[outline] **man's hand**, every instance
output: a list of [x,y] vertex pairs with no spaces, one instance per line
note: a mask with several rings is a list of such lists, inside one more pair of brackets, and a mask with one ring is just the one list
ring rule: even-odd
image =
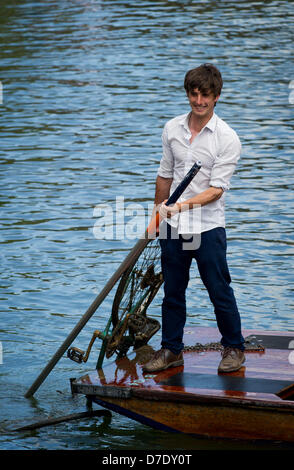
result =
[[163,219],[172,217],[178,213],[180,212],[180,204],[176,203],[172,205],[168,206],[164,205],[167,200],[164,200],[159,209],[159,213],[160,215]]

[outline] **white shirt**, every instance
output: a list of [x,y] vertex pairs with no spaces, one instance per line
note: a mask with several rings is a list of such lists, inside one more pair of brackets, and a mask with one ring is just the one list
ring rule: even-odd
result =
[[172,226],[179,228],[177,233],[200,233],[218,227],[225,227],[225,216],[224,212],[225,202],[225,193],[230,187],[230,181],[241,153],[241,143],[235,131],[214,113],[210,120],[190,144],[191,133],[188,124],[190,113],[172,118],[164,127],[162,136],[163,154],[158,171],[158,175],[164,178],[174,178],[170,190],[171,194],[195,162],[201,160],[201,169],[181,196],[178,202],[182,202],[202,192],[212,186],[221,188],[225,191],[219,199],[197,209],[192,209],[179,213],[167,220]]

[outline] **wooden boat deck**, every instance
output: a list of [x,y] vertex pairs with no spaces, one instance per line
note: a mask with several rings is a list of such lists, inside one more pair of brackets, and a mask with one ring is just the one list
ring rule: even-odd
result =
[[[93,400],[103,406],[160,429],[219,437],[231,437],[255,439],[278,439],[294,442],[294,393],[284,400],[278,395],[281,390],[294,384],[294,362],[289,359],[294,339],[294,332],[283,332],[243,330],[244,337],[255,336],[257,342],[265,347],[265,351],[246,351],[246,361],[240,370],[232,373],[218,374],[217,370],[220,359],[220,351],[209,350],[204,352],[192,351],[184,351],[184,365],[153,374],[142,373],[142,364],[148,360],[154,349],[148,345],[137,351],[133,351],[127,356],[117,360],[102,369],[91,372],[72,382],[72,391],[90,396]],[[204,344],[219,341],[220,337],[217,329],[213,328],[185,328],[184,339],[185,346],[192,346],[198,343]]]

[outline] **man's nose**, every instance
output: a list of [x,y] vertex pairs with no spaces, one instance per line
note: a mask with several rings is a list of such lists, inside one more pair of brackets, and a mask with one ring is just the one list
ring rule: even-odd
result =
[[199,105],[203,104],[202,103],[202,95],[200,94],[198,94],[196,98],[196,103]]

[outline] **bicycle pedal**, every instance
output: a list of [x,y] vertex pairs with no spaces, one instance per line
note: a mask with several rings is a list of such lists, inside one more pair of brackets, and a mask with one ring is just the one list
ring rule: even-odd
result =
[[146,322],[142,329],[135,332],[135,341],[137,342],[142,341],[146,343],[150,340],[153,335],[159,330],[161,326],[159,322],[156,320],[152,318],[148,317],[146,317]]
[[84,362],[83,361],[84,353],[85,352],[80,349],[75,347],[71,347],[73,348],[69,348],[67,352],[67,357],[75,362],[80,363]]

